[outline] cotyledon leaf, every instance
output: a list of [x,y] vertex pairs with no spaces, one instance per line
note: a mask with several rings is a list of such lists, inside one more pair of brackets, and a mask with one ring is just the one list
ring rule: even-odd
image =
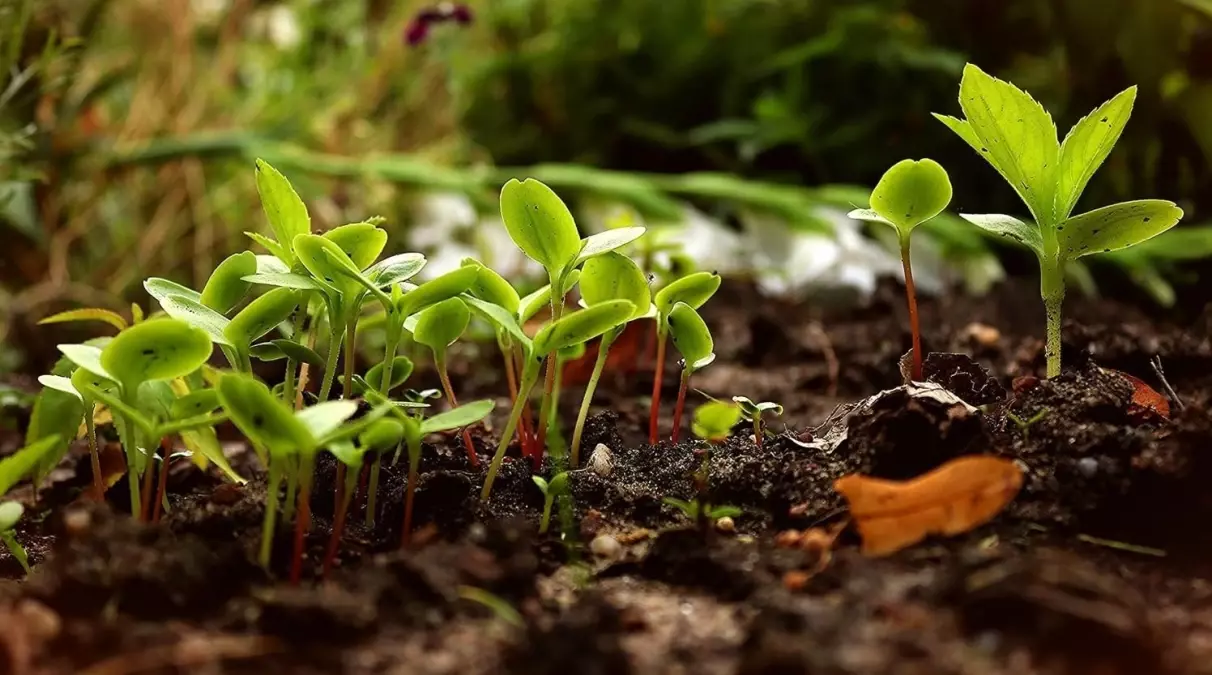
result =
[[1037,256],[1043,256],[1043,243],[1042,236],[1037,226],[1022,221],[1007,215],[997,214],[960,214],[962,218],[982,229],[1005,238],[1011,239],[1033,250]]

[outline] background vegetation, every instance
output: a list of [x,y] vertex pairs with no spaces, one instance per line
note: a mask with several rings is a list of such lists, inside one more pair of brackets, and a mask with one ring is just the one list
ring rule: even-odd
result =
[[[83,304],[122,308],[143,278],[157,274],[195,285],[261,221],[250,171],[252,158],[262,155],[290,174],[322,228],[383,213],[391,227],[407,227],[416,195],[435,190],[460,192],[490,212],[496,186],[524,168],[565,193],[622,201],[654,220],[675,218],[684,199],[725,221],[741,207],[770,211],[790,226],[820,227],[813,204],[847,202],[855,193],[837,185],[871,186],[889,165],[906,157],[932,156],[953,172],[956,210],[1017,211],[1014,194],[929,112],[955,113],[959,74],[967,60],[1034,93],[1064,127],[1131,83],[1141,87],[1133,119],[1109,163],[1096,177],[1079,208],[1142,196],[1179,200],[1192,224],[1207,220],[1212,195],[1212,3],[1207,0],[851,0],[482,0],[466,3],[474,20],[434,25],[420,45],[407,44],[406,30],[428,3],[413,0],[328,2],[321,0],[0,0],[0,342],[0,370],[15,367],[18,351],[45,360],[45,338],[34,339],[31,323],[52,312]],[[1164,301],[1172,262],[1212,253],[1203,229],[1186,225],[1170,236],[1174,242],[1113,259]],[[988,246],[965,233],[949,246],[961,256]]]

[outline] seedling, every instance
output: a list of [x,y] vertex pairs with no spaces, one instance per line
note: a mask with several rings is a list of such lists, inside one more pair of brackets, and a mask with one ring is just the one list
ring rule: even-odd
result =
[[[0,462],[0,496],[4,495],[18,482],[27,477],[38,478],[38,467],[45,464],[48,456],[55,454],[60,440],[60,436],[49,436],[33,443],[17,451]],[[30,570],[25,550],[16,539],[13,529],[23,513],[23,506],[16,502],[9,501],[0,503],[0,540],[28,574]]]
[[27,553],[24,548],[17,540],[13,530],[23,514],[24,510],[21,503],[10,501],[0,503],[0,539],[27,574],[30,572]]
[[[447,399],[452,408],[459,406],[448,374],[447,361],[447,348],[460,338],[470,322],[470,312],[464,302],[455,296],[430,306],[418,314],[413,336],[417,342],[430,348],[433,354],[435,367]],[[465,428],[462,433],[463,442],[470,463],[476,468],[480,465],[469,431]]]
[[650,413],[649,444],[656,444],[658,436],[660,399],[664,370],[669,314],[678,303],[682,303],[695,310],[702,306],[718,289],[721,283],[721,277],[713,272],[697,272],[675,280],[655,294],[654,303],[656,311],[657,333],[656,359],[654,369],[654,380]]
[[1017,426],[1025,442],[1029,437],[1029,432],[1031,427],[1048,416],[1051,411],[1045,408],[1041,410],[1031,417],[1025,420],[1021,417],[1009,411],[1006,412],[1006,417]]
[[699,507],[695,513],[700,527],[704,532],[708,531],[708,517],[712,512],[709,499],[709,476],[711,455],[713,447],[727,440],[733,427],[741,420],[742,414],[740,407],[735,404],[712,400],[696,409],[691,431],[700,439],[707,442],[701,452],[702,458],[700,469],[695,479],[697,494],[695,502]]
[[677,399],[675,407],[671,440],[677,442],[680,435],[681,420],[691,376],[698,370],[712,363],[715,359],[713,339],[707,326],[698,313],[687,304],[679,302],[671,310],[666,320],[667,326],[675,345],[682,357],[681,363],[682,371]]
[[904,160],[896,164],[885,173],[873,191],[870,199],[871,209],[860,209],[849,212],[849,217],[862,220],[883,223],[894,228],[897,232],[904,273],[913,351],[913,380],[921,380],[923,359],[918,315],[910,253],[911,232],[917,226],[933,218],[943,211],[951,201],[952,187],[946,171],[935,161],[928,159],[916,160]]
[[784,410],[782,405],[772,402],[764,402],[756,403],[744,396],[733,396],[732,400],[740,407],[742,419],[753,423],[755,443],[758,449],[762,449],[765,430],[763,416],[768,413],[777,417],[782,415]]
[[397,420],[388,418],[375,421],[359,435],[357,445],[350,441],[344,441],[330,445],[329,450],[347,469],[344,479],[339,486],[331,534],[323,565],[324,576],[329,573],[335,560],[344,529],[349,507],[353,497],[357,490],[358,477],[364,464],[364,457],[367,452],[381,453],[396,446],[403,440],[405,432],[404,425]]
[[555,498],[566,491],[568,480],[568,472],[560,472],[553,477],[550,483],[539,476],[532,476],[532,480],[544,495],[544,506],[539,528],[539,534],[544,534],[548,531],[551,513]]
[[631,321],[655,315],[647,279],[636,263],[629,258],[616,252],[609,252],[588,261],[584,264],[580,279],[580,289],[583,303],[588,307],[615,300],[627,300],[636,307],[636,312],[625,322],[605,332],[600,338],[595,364],[585,391],[574,429],[570,454],[570,466],[578,467],[583,430],[595,391],[607,362],[609,351],[612,345]]
[[708,504],[705,510],[698,499],[684,500],[671,497],[664,497],[662,502],[679,510],[689,520],[697,522],[701,513],[707,520],[715,521],[725,517],[734,518],[744,514],[741,508],[729,505],[723,505],[713,506]]
[[[568,275],[580,264],[593,257],[612,251],[637,239],[645,232],[643,227],[635,227],[612,229],[581,239],[571,212],[559,197],[543,183],[533,179],[522,181],[512,179],[502,187],[500,202],[502,219],[511,238],[526,255],[540,264],[547,271],[551,288],[562,292],[550,294],[551,322],[558,322],[564,312],[564,291]],[[551,403],[556,367],[555,348],[547,356],[544,392],[540,406],[539,420],[546,421]],[[543,448],[546,430],[546,424],[541,422],[538,432],[538,446]]]
[[524,405],[536,383],[544,354],[552,354],[565,347],[588,341],[602,334],[633,316],[636,307],[630,301],[614,300],[576,311],[547,325],[536,335],[527,352],[519,387],[519,394],[493,457],[481,494],[481,499],[485,501],[490,497],[492,485],[504,459],[506,449],[518,425]]
[[959,102],[966,119],[935,115],[991,164],[1013,188],[1027,206],[1035,222],[1030,224],[1006,215],[962,215],[965,219],[984,230],[1016,241],[1032,250],[1040,261],[1041,291],[1047,318],[1046,356],[1048,377],[1059,375],[1061,368],[1061,316],[1065,287],[1064,271],[1066,264],[1086,255],[1127,248],[1172,228],[1184,214],[1172,201],[1142,200],[1118,203],[1075,216],[1070,215],[1086,185],[1116,143],[1129,119],[1136,94],[1135,86],[1125,90],[1079,121],[1060,143],[1052,117],[1033,98],[1010,83],[992,77],[973,64],[966,65],[961,82]]

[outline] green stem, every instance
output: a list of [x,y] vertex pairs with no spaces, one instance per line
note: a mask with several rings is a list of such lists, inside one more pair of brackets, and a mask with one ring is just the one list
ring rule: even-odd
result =
[[[296,369],[299,364],[292,358],[288,357],[286,362],[285,377],[283,392],[283,400],[291,406],[295,397]],[[296,311],[292,325],[291,340],[298,341],[306,319],[309,294],[304,292],[301,299],[301,308]]]
[[402,528],[401,548],[405,548],[410,543],[415,493],[419,477],[419,467],[422,450],[420,437],[413,437],[408,440],[409,456],[409,467],[406,490],[404,518]]
[[[379,392],[386,397],[390,389],[395,358],[402,334],[402,321],[390,313],[387,317],[387,338],[382,369],[382,379],[378,384]],[[377,488],[379,483],[382,459],[382,453],[375,453],[370,469],[368,481],[365,523],[368,528],[373,528],[375,524],[377,499]]]
[[[549,415],[552,404],[556,370],[558,365],[558,354],[554,350],[546,355],[546,368],[544,390],[540,405],[538,437],[538,452],[544,452]],[[552,325],[561,318],[564,305],[564,294],[556,291],[563,288],[564,280],[562,276],[558,278],[551,278],[551,321]]]
[[28,562],[28,557],[26,551],[17,540],[13,532],[9,530],[0,532],[0,539],[28,575],[31,571]]
[[328,400],[335,377],[342,339],[342,334],[338,323],[334,322],[330,330],[330,337],[324,375],[318,399],[321,403]]
[[141,492],[139,480],[140,476],[137,466],[137,446],[138,442],[130,421],[124,416],[119,416],[123,431],[122,438],[127,464],[127,479],[130,493],[131,515],[137,517],[141,508]]
[[519,388],[519,395],[514,405],[506,427],[503,431],[497,448],[494,454],[481,494],[481,501],[487,501],[491,493],[493,483],[503,461],[506,450],[514,434],[521,416],[524,405],[537,381],[538,375],[538,361],[533,358],[526,363]]
[[287,491],[283,511],[283,518],[289,521],[294,515],[296,503],[296,495],[299,483],[300,469],[298,463],[295,459],[291,459],[289,464],[285,470],[287,474]]
[[571,445],[570,468],[576,468],[579,464],[580,450],[583,431],[595,391],[607,361],[609,349],[616,335],[615,330],[603,335],[599,345],[597,358],[590,378],[587,384],[574,429]]
[[265,569],[269,569],[278,508],[278,493],[282,479],[283,469],[279,460],[275,460],[270,462],[262,536],[260,545],[259,560],[261,566]]
[[90,404],[85,412],[85,421],[90,454],[91,467],[93,474],[93,482],[97,501],[104,501],[105,489],[104,481],[101,470],[94,418],[95,405]]
[[1041,265],[1041,290],[1046,312],[1046,342],[1045,346],[1046,366],[1046,377],[1051,378],[1058,376],[1061,372],[1062,326],[1062,308],[1065,291],[1063,273],[1060,263]]
[[555,496],[554,493],[549,492],[545,497],[545,504],[540,523],[539,534],[544,534],[549,530],[550,517]]
[[314,456],[307,455],[300,458],[300,468],[301,484],[299,493],[298,516],[295,522],[294,546],[291,566],[290,579],[292,585],[298,585],[301,579],[303,554],[305,547],[306,536],[310,529],[311,521],[310,501],[314,470]]
[[346,327],[343,387],[342,398],[347,399],[351,398],[353,393],[353,381],[356,346],[356,334],[357,322],[356,317],[348,322]]
[[379,482],[381,463],[381,453],[376,453],[374,460],[370,468],[369,480],[365,519],[366,528],[373,528],[375,525],[377,497],[377,486]]

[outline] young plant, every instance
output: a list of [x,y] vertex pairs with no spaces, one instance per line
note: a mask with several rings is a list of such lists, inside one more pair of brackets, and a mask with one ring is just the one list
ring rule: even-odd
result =
[[[415,341],[430,348],[444,393],[452,408],[458,407],[458,402],[449,378],[447,364],[447,348],[460,338],[465,331],[470,321],[470,312],[466,304],[457,297],[452,297],[430,306],[418,314],[416,324],[412,331]],[[469,431],[463,428],[462,438],[469,461],[474,468],[480,465]]]
[[962,215],[968,221],[985,230],[1016,241],[1034,251],[1040,263],[1041,291],[1047,318],[1046,356],[1048,377],[1059,375],[1061,368],[1061,314],[1065,288],[1064,270],[1067,263],[1085,255],[1127,248],[1172,228],[1184,214],[1172,201],[1146,200],[1123,202],[1074,216],[1072,212],[1091,177],[1110,153],[1129,119],[1137,88],[1126,89],[1079,121],[1060,143],[1052,117],[1033,98],[1010,83],[992,77],[973,64],[966,65],[961,82],[959,102],[966,119],[935,115],[995,168],[1023,200],[1035,222],[1031,224],[1006,215]]
[[753,424],[755,443],[758,449],[762,449],[765,430],[763,417],[767,412],[777,417],[782,415],[784,410],[782,405],[772,402],[764,402],[756,403],[744,396],[733,396],[732,400],[741,409],[741,418]]
[[528,346],[517,398],[492,460],[481,494],[481,499],[486,502],[491,493],[492,485],[504,459],[506,449],[518,425],[526,401],[537,380],[544,354],[553,354],[562,348],[585,342],[599,336],[631,317],[635,311],[635,305],[625,300],[614,300],[573,312],[545,326]]
[[734,518],[743,514],[743,510],[738,507],[727,505],[707,505],[705,509],[698,498],[684,500],[671,497],[664,497],[662,502],[677,509],[689,520],[697,522],[702,514],[708,521],[715,521],[725,517]]
[[851,211],[849,217],[861,220],[883,223],[894,228],[897,232],[904,273],[913,351],[913,380],[921,380],[923,359],[917,306],[910,254],[911,231],[917,226],[935,217],[947,207],[952,197],[952,188],[948,175],[941,165],[930,159],[899,161],[883,175],[870,197],[871,208]]
[[[539,181],[532,179],[521,181],[512,178],[502,188],[500,202],[502,219],[511,238],[526,255],[540,264],[547,271],[551,288],[563,291],[567,286],[567,278],[580,264],[593,257],[614,250],[639,238],[645,232],[643,227],[633,227],[612,229],[581,239],[571,212],[555,192]],[[555,349],[539,356],[548,356],[543,395],[540,406],[539,420],[547,420],[552,397],[556,367]],[[564,310],[564,293],[551,292],[550,299],[552,323],[559,322]],[[538,431],[538,445],[542,449],[547,426],[541,422]]]
[[358,436],[356,445],[350,441],[343,441],[329,445],[329,450],[347,469],[343,480],[339,487],[330,538],[323,564],[323,575],[327,575],[333,566],[343,533],[350,504],[357,491],[358,478],[364,464],[364,458],[367,452],[381,453],[397,446],[404,439],[405,428],[401,421],[387,418],[376,420]]
[[[52,435],[37,441],[17,451],[0,462],[0,496],[4,495],[18,482],[28,477],[38,480],[38,468],[46,463],[48,457],[55,454],[61,437],[56,435]],[[0,540],[28,574],[29,568],[26,552],[16,539],[13,530],[23,513],[23,507],[18,502],[0,502]]]
[[698,370],[712,363],[715,359],[713,339],[708,328],[703,320],[695,310],[685,303],[679,302],[672,308],[666,319],[667,328],[672,337],[675,347],[682,356],[681,364],[682,370],[679,389],[675,407],[671,440],[676,443],[679,439],[682,415],[691,376]]
[[600,339],[594,367],[586,388],[573,432],[570,456],[570,467],[578,467],[583,429],[588,416],[593,396],[606,364],[611,346],[631,321],[652,316],[655,312],[647,279],[636,263],[629,258],[616,252],[609,252],[587,261],[583,266],[579,284],[583,303],[587,306],[594,306],[614,300],[625,300],[631,302],[637,309],[627,321],[605,332]]
[[551,513],[555,498],[567,489],[568,477],[568,472],[560,472],[554,476],[550,482],[539,476],[532,476],[532,480],[544,495],[544,505],[539,528],[539,534],[545,534],[549,528]]
[[15,537],[14,529],[24,512],[24,508],[20,503],[12,501],[0,502],[0,540],[22,567],[27,575],[30,571],[27,554],[24,548]]
[[695,479],[697,495],[695,502],[700,506],[696,514],[701,528],[706,533],[708,523],[707,518],[712,512],[709,499],[709,475],[711,455],[713,447],[727,440],[733,427],[741,420],[741,409],[737,405],[714,400],[696,408],[691,430],[697,438],[706,442],[701,452],[702,459],[700,469]]
[[659,433],[659,415],[661,391],[663,379],[669,314],[678,303],[682,303],[695,310],[702,306],[718,289],[721,283],[721,277],[713,272],[696,272],[674,281],[656,293],[653,299],[656,311],[655,318],[657,325],[657,341],[651,407],[650,411],[649,444],[656,444]]

